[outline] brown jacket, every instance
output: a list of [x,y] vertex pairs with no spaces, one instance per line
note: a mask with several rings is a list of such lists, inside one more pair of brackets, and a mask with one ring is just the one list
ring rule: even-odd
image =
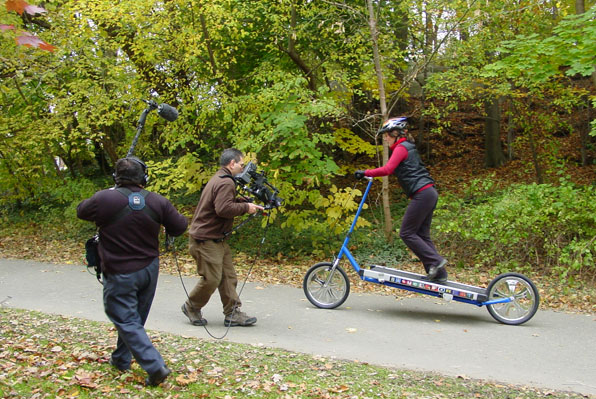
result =
[[189,231],[190,237],[199,240],[205,240],[220,239],[224,237],[224,233],[231,232],[234,221],[234,217],[247,213],[249,209],[249,205],[241,198],[236,198],[236,190],[234,181],[230,176],[230,171],[226,168],[222,167],[209,181],[205,186],[202,191],[200,199],[192,219]]

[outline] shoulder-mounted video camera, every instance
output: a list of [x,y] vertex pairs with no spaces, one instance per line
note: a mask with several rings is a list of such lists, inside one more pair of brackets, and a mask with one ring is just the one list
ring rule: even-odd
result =
[[266,209],[271,209],[276,208],[282,205],[283,199],[278,196],[279,190],[270,184],[267,180],[266,176],[262,173],[257,172],[257,167],[253,162],[249,162],[241,173],[235,176],[234,179],[237,185],[241,186],[243,190],[253,195],[263,203]]

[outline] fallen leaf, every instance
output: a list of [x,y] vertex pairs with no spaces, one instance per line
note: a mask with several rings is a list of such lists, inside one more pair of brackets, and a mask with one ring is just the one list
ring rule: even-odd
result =
[[175,380],[176,380],[177,383],[183,386],[185,386],[195,381],[197,379],[190,376],[182,375],[178,375]]
[[341,385],[337,387],[330,388],[328,389],[332,392],[337,393],[345,392],[349,390],[349,387],[345,385]]
[[7,0],[5,4],[6,9],[9,11],[14,11],[18,13],[20,15],[22,15],[25,10],[25,8],[30,5],[25,1],[23,0]]

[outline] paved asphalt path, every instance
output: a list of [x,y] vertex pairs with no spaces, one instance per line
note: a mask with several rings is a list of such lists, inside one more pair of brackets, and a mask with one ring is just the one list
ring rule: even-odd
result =
[[[452,376],[462,376],[506,383],[577,392],[596,397],[596,315],[578,315],[539,310],[532,320],[521,326],[506,326],[495,321],[484,308],[420,295],[413,298],[351,293],[346,302],[334,311],[314,308],[306,299],[301,289],[285,286],[248,283],[242,292],[243,310],[259,319],[253,327],[233,327],[224,340],[288,349],[293,351],[407,369],[433,371]],[[102,321],[108,321],[103,311],[101,286],[83,266],[50,264],[27,261],[0,259],[0,305]],[[146,328],[212,340],[203,327],[192,326],[180,310],[185,294],[179,277],[161,274],[156,295]],[[203,312],[209,323],[208,327],[214,336],[221,336],[226,332],[217,292]],[[184,277],[184,283],[189,291],[198,279]]]

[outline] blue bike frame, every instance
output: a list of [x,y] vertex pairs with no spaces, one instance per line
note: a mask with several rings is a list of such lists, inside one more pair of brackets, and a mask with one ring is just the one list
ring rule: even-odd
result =
[[422,275],[376,265],[371,270],[361,268],[348,248],[349,241],[372,185],[374,178],[366,177],[368,183],[353,221],[348,231],[338,254],[334,261],[325,286],[331,281],[332,277],[342,258],[346,258],[362,280],[405,290],[461,302],[482,306],[512,302],[515,298],[509,297],[492,300],[488,300],[486,289],[450,281],[446,283],[441,283],[424,280]]
[[369,177],[363,177],[369,181],[361,200],[355,216],[353,221],[347,233],[342,246],[334,262],[333,267],[335,268],[339,263],[342,257],[346,257],[356,272],[360,274],[361,269],[357,262],[352,255],[348,248],[350,237],[355,228],[358,219],[362,210],[367,197],[371,188],[373,182],[373,178]]

